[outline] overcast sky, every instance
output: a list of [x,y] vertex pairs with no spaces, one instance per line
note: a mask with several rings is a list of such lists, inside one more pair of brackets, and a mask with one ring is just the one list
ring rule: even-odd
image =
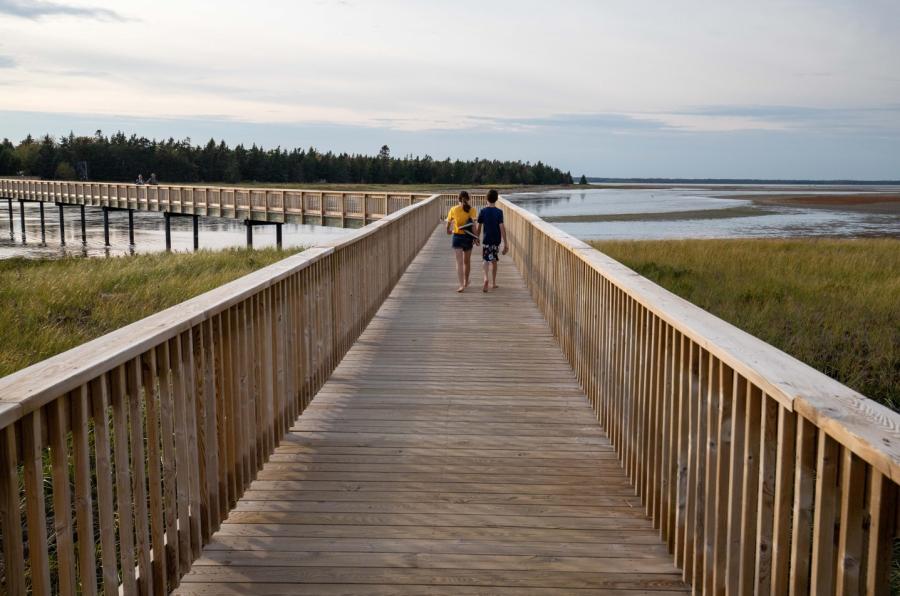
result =
[[447,1],[373,0],[141,1],[0,0],[0,135],[19,141],[25,134],[87,134],[120,130],[158,137],[224,138],[228,141],[373,153],[386,142],[395,154],[544,160],[580,175],[645,176],[899,179],[900,171],[900,2],[894,0],[661,0]]

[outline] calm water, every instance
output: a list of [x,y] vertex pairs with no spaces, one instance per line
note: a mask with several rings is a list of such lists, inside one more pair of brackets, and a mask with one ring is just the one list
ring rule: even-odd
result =
[[[14,257],[39,258],[53,258],[67,255],[86,256],[101,256],[164,251],[165,247],[164,218],[162,213],[134,212],[135,246],[129,246],[127,212],[110,212],[110,247],[104,246],[102,209],[86,207],[87,245],[82,245],[79,208],[65,207],[65,246],[60,246],[60,231],[57,208],[53,203],[45,204],[45,220],[46,240],[42,242],[38,203],[25,203],[26,230],[24,240],[21,233],[18,202],[13,203],[14,224],[11,231],[7,202],[0,200],[0,259]],[[246,246],[246,231],[242,222],[230,219],[201,217],[199,221],[199,243],[201,249],[218,249]],[[332,240],[353,230],[309,225],[283,224],[283,247],[311,246],[323,241]],[[172,217],[172,249],[178,251],[191,251],[193,247],[192,222],[189,217]],[[275,226],[255,226],[253,230],[254,247],[274,247],[276,243]]]
[[[784,190],[757,185],[749,185],[736,190],[683,188],[643,189],[578,189],[516,194],[509,197],[536,214],[544,218],[580,216],[583,220],[609,218],[621,221],[561,221],[552,223],[571,234],[582,239],[656,239],[786,237],[900,235],[900,204],[892,213],[835,206],[831,208],[771,205],[760,205],[749,199],[727,197],[775,195],[856,195],[877,192],[900,192],[900,187],[874,187],[852,188],[820,187]],[[652,221],[639,221],[642,215]]]

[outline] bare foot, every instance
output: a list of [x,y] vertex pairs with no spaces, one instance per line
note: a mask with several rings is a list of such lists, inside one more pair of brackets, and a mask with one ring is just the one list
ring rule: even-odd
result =
[[457,290],[458,293],[463,293],[465,289],[465,286],[460,286]]
[[483,292],[487,293],[489,290],[489,285],[487,281],[485,281],[482,288]]
[[500,287],[496,284],[496,283],[491,286],[492,289],[496,289]]
[[468,287],[470,284],[470,282],[467,278],[463,287]]

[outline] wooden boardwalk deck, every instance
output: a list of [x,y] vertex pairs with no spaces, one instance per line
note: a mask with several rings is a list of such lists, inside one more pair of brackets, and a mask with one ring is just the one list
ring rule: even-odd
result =
[[480,255],[473,255],[473,288],[463,295],[455,294],[452,258],[445,235],[439,229],[307,410],[300,417],[181,584],[179,594],[569,594],[663,594],[687,591],[671,558],[642,509],[569,366],[509,258],[501,265],[500,289],[487,295],[480,292]]

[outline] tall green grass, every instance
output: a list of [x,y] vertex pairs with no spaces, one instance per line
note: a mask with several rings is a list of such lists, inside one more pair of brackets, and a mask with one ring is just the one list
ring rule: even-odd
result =
[[162,253],[101,259],[68,258],[55,260],[0,259],[0,377],[47,358],[223,284],[288,256],[292,251],[235,249],[215,252],[203,251],[195,253]]
[[900,412],[900,239],[617,241],[593,242],[595,247],[669,290],[788,353],[872,399]]

